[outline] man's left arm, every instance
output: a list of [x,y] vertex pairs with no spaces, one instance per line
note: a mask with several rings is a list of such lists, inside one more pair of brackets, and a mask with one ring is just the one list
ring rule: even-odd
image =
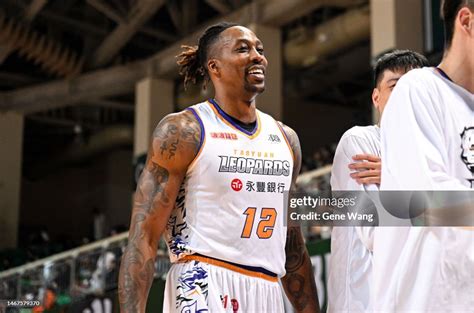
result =
[[[285,249],[286,255],[286,275],[281,279],[286,295],[294,307],[297,312],[319,313],[320,310],[315,281],[310,258],[306,248],[300,227],[292,227],[288,226]],[[281,124],[293,151],[294,158],[294,162],[292,182],[292,189],[294,189],[296,180],[301,167],[301,149],[298,137],[294,130],[282,124]]]

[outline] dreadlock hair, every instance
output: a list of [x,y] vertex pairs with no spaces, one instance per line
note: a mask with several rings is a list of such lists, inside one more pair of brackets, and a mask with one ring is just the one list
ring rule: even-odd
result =
[[221,22],[212,26],[208,27],[198,41],[198,46],[189,46],[185,45],[181,46],[183,50],[177,57],[177,63],[179,67],[179,74],[184,77],[184,85],[185,89],[188,82],[195,84],[199,76],[203,76],[205,78],[204,87],[206,86],[209,76],[207,69],[207,63],[211,46],[216,42],[222,32],[227,29],[234,26],[238,26],[238,24],[225,22]]
[[374,82],[374,87],[377,87],[383,77],[383,75],[386,70],[397,71],[408,71],[415,68],[420,68],[424,67],[429,66],[429,63],[425,56],[413,51],[407,50],[394,50],[382,54],[378,57],[373,68]]
[[441,7],[441,18],[444,23],[445,45],[446,48],[450,48],[454,34],[454,28],[456,17],[460,9],[464,7],[468,7],[472,12],[474,9],[474,0],[443,0]]

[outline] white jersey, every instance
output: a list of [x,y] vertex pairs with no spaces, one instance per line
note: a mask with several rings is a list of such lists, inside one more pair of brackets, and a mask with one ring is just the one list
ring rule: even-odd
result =
[[[471,93],[443,77],[434,68],[424,68],[411,70],[399,80],[388,102],[381,123],[382,163],[382,173],[381,190],[469,190],[472,186],[473,153],[472,146],[472,131],[474,127],[474,98]],[[376,228],[374,236],[373,269],[374,289],[374,310],[386,312],[472,312],[474,305],[474,232],[453,227],[412,227],[410,228]]]
[[[362,312],[370,310],[370,286],[372,266],[372,257],[371,253],[373,241],[373,227],[334,227],[331,236],[331,244],[330,269],[328,283],[328,312],[332,313],[339,312]],[[354,163],[352,156],[359,154],[370,154],[380,156],[380,130],[378,126],[371,126],[361,127],[357,126],[346,131],[339,142],[334,157],[331,175],[331,190],[336,191],[348,190],[353,191],[378,191],[376,184],[360,185],[350,177],[351,170],[347,167],[350,163]]]
[[236,125],[228,115],[220,109],[216,103],[211,100],[189,107],[201,124],[202,132],[202,143],[199,153],[189,167],[174,209],[170,217],[165,233],[165,238],[168,245],[171,261],[175,262],[186,255],[197,253],[209,257],[242,265],[263,268],[281,277],[285,274],[285,249],[286,236],[284,191],[290,190],[293,168],[293,154],[286,137],[280,125],[270,116],[257,110],[257,123],[253,132],[249,132]]

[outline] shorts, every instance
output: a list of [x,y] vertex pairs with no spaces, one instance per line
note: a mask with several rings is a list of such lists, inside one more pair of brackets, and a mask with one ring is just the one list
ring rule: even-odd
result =
[[186,261],[173,264],[167,276],[164,299],[163,312],[196,313],[208,312],[212,313],[216,312],[235,313],[239,312],[260,313],[268,312],[275,313],[284,312],[283,298],[278,279],[256,272],[239,268],[222,261],[200,257],[188,256]]

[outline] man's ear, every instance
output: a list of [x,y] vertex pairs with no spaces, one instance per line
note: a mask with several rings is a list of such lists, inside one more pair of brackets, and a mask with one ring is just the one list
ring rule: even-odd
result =
[[468,32],[470,32],[472,27],[474,27],[472,24],[472,18],[473,14],[468,7],[463,7],[458,13],[457,18],[457,22],[458,20],[462,28],[466,30]]
[[207,64],[208,70],[209,73],[214,75],[219,76],[220,71],[219,70],[218,60],[214,59],[209,59]]
[[380,93],[377,87],[376,86],[373,90],[372,95],[372,101],[374,106],[377,110],[379,109]]

